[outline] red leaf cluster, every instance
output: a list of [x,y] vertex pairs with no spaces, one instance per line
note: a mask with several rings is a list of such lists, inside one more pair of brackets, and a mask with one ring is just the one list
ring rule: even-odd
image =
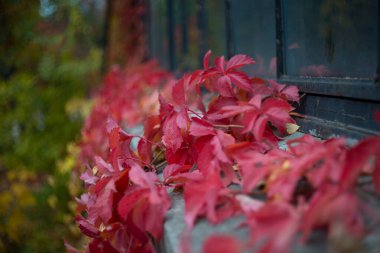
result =
[[[380,137],[372,137],[349,149],[343,138],[320,141],[308,135],[287,142],[288,150],[278,149],[278,143],[288,132],[288,125],[296,123],[290,114],[294,108],[289,102],[299,102],[298,89],[294,86],[287,86],[247,75],[239,68],[255,62],[249,56],[237,55],[227,61],[222,57],[215,58],[215,66],[210,66],[211,51],[204,58],[204,68],[185,75],[177,81],[171,82],[167,74],[154,67],[149,63],[123,73],[114,69],[107,77],[104,87],[96,98],[96,104],[86,122],[83,132],[82,151],[90,166],[81,176],[86,186],[86,191],[78,200],[79,206],[78,225],[83,233],[92,239],[85,252],[156,252],[155,245],[161,238],[165,216],[171,204],[168,191],[182,191],[185,203],[184,219],[190,230],[199,218],[206,218],[212,223],[217,223],[236,215],[243,215],[250,232],[250,242],[243,243],[232,237],[219,235],[206,239],[203,252],[223,252],[214,250],[219,249],[229,252],[241,252],[251,247],[258,248],[259,252],[289,252],[299,234],[306,241],[314,229],[324,229],[329,233],[342,226],[348,234],[359,238],[366,232],[363,215],[367,208],[356,195],[356,183],[361,173],[372,173],[376,190],[380,193]],[[126,129],[138,123],[145,126],[143,136],[127,133]],[[152,103],[147,96],[163,83],[168,83]],[[210,92],[201,92],[203,86]],[[133,148],[135,138],[139,142]]]

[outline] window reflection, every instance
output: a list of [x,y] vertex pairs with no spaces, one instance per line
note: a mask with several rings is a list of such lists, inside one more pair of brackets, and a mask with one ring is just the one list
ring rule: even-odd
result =
[[319,77],[325,76],[332,77],[346,77],[373,78],[376,72],[378,43],[378,25],[379,5],[378,1],[372,0],[315,0],[311,1],[297,0],[284,0],[285,35],[286,51],[285,57],[286,61],[286,71],[288,75]]

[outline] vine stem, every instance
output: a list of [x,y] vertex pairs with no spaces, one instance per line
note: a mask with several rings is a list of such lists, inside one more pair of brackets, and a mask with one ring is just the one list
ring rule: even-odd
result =
[[151,168],[152,166],[151,164],[144,161],[138,158],[130,157],[124,157],[124,159],[126,159],[140,162],[144,164],[146,166]]
[[159,168],[165,165],[166,163],[167,165],[167,161],[165,160],[155,166],[157,168]]
[[163,152],[163,149],[162,149],[157,153],[159,154],[156,154],[154,158],[152,160],[150,164],[153,166],[154,163]]
[[227,125],[221,125],[215,124],[212,126],[216,127],[227,128],[231,128],[229,127],[234,128],[244,128],[244,126],[242,125],[233,125],[235,124]]
[[193,113],[200,118],[202,118],[204,117],[200,115],[200,114],[189,108],[187,108],[188,110],[189,111]]

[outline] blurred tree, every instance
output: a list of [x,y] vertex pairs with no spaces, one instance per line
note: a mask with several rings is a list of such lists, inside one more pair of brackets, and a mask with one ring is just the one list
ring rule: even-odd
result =
[[71,177],[70,165],[74,160],[75,151],[70,145],[69,152],[71,156],[64,158],[67,153],[67,143],[76,139],[79,135],[82,119],[82,109],[87,107],[84,100],[91,86],[100,82],[98,71],[102,60],[101,46],[103,38],[104,2],[99,0],[78,1],[74,0],[42,0],[38,1],[20,0],[0,0],[0,22],[2,27],[0,34],[0,246],[0,252],[64,252],[63,238],[76,237],[75,229],[68,224],[71,220],[68,216],[74,207],[71,194],[77,195],[80,188]]

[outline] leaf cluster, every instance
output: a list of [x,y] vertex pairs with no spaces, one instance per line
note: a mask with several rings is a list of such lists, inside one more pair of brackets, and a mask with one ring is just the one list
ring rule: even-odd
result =
[[[210,66],[211,50],[204,57],[204,68],[187,74],[175,81],[150,63],[122,72],[114,70],[107,76],[104,88],[97,96],[97,104],[87,121],[83,132],[82,155],[89,168],[80,176],[85,183],[86,191],[77,201],[79,205],[77,222],[83,234],[91,238],[84,252],[156,252],[156,244],[162,237],[164,218],[171,205],[170,191],[182,191],[185,204],[184,219],[189,231],[199,219],[204,218],[215,224],[237,215],[244,216],[243,225],[250,230],[250,241],[241,242],[234,238],[222,236],[230,252],[241,252],[254,249],[258,252],[290,252],[294,242],[307,242],[314,230],[323,229],[331,239],[348,237],[359,240],[367,232],[364,217],[370,214],[369,209],[357,195],[356,188],[358,178],[362,173],[372,174],[376,191],[380,193],[380,137],[373,137],[362,141],[352,148],[347,147],[344,137],[321,141],[307,135],[287,141],[287,150],[282,150],[277,146],[283,137],[297,130],[292,114],[294,109],[291,103],[299,101],[298,89],[294,86],[286,86],[273,81],[249,76],[239,69],[248,64],[253,64],[254,60],[245,55],[237,55],[228,60],[218,56]],[[159,111],[148,117],[143,108],[151,89],[159,88],[159,83],[167,83],[155,103],[159,104]],[[205,240],[204,252],[214,252],[221,247],[219,235]],[[138,122],[144,125],[143,136],[127,131]],[[182,252],[190,252],[190,245],[183,243]],[[68,244],[68,252],[80,252]]]

